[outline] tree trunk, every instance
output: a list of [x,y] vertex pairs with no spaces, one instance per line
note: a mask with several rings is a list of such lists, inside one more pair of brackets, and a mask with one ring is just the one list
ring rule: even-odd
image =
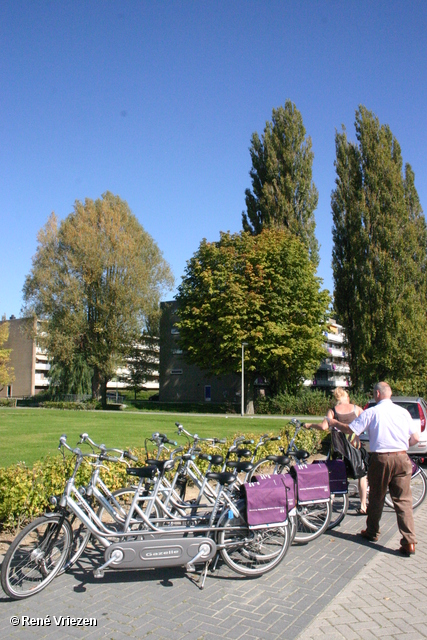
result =
[[92,380],[92,398],[96,400],[100,399],[101,391],[101,378],[99,370],[96,366],[94,368]]
[[101,386],[101,397],[102,407],[103,409],[107,409],[107,384],[108,380],[107,377],[102,377]]

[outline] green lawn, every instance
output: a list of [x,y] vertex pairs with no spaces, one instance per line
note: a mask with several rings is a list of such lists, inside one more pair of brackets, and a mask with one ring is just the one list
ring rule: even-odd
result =
[[201,436],[222,438],[236,434],[259,434],[266,433],[277,434],[288,420],[263,417],[245,418],[208,415],[204,416],[180,415],[173,414],[163,415],[148,413],[51,410],[46,409],[0,408],[0,466],[5,467],[22,460],[29,466],[49,453],[56,454],[60,435],[66,434],[70,446],[76,446],[80,433],[87,432],[95,442],[104,443],[109,447],[127,448],[144,446],[144,438],[156,431],[166,433],[172,440],[177,438],[175,422],[180,421],[190,433],[197,433]]

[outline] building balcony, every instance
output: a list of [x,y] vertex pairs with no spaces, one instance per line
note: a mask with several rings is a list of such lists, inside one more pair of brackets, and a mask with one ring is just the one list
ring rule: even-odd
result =
[[344,335],[342,334],[337,334],[324,331],[323,334],[326,338],[327,342],[339,344],[342,344],[344,341]]

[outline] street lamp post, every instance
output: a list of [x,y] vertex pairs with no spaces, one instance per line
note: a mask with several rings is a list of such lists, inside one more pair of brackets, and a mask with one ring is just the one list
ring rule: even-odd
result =
[[246,345],[247,347],[248,343],[247,342],[243,342],[242,344],[241,342],[242,352],[242,369],[241,390],[241,415],[244,416],[245,414],[244,393],[244,350]]

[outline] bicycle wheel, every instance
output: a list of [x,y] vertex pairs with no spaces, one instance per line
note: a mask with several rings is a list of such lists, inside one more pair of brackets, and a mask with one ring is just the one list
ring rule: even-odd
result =
[[331,518],[327,529],[331,529],[339,525],[342,521],[347,513],[349,504],[349,498],[347,493],[342,494],[331,494],[331,505],[332,509]]
[[72,541],[72,531],[68,520],[64,520],[60,514],[55,514],[51,516],[43,516],[35,520],[24,528],[11,544],[4,558],[1,569],[1,584],[5,593],[12,599],[22,599],[38,593],[47,586],[60,571],[69,553]]
[[249,473],[248,478],[248,482],[252,481],[254,477],[261,475],[271,475],[277,472],[276,466],[274,462],[266,459],[262,459],[255,463],[253,469]]
[[220,554],[226,564],[237,573],[247,576],[253,576],[260,575],[271,570],[278,565],[285,555],[289,547],[290,541],[290,533],[288,525],[271,529],[249,530],[243,510],[239,508],[239,516],[230,518],[228,511],[221,516],[217,527],[225,527],[218,534],[218,543],[220,547]]
[[[411,488],[413,504],[412,505],[414,509],[420,505],[424,500],[426,496],[427,490],[427,477],[425,473],[422,468],[418,467],[417,471],[412,475],[411,480]],[[385,502],[388,506],[392,508],[394,507],[393,502],[389,493],[386,494]]]
[[297,543],[307,543],[313,540],[322,534],[328,527],[331,517],[331,501],[304,505],[297,505],[297,516],[298,522],[297,531],[294,540]]
[[[126,487],[117,490],[112,493],[114,500],[110,500],[110,510],[103,506],[99,508],[97,515],[106,527],[115,531],[123,529],[133,499],[135,494],[136,488]],[[146,526],[142,516],[147,510],[148,504],[148,500],[141,495],[130,523],[130,529],[137,530]],[[150,518],[160,518],[157,505],[154,502],[151,506]]]

